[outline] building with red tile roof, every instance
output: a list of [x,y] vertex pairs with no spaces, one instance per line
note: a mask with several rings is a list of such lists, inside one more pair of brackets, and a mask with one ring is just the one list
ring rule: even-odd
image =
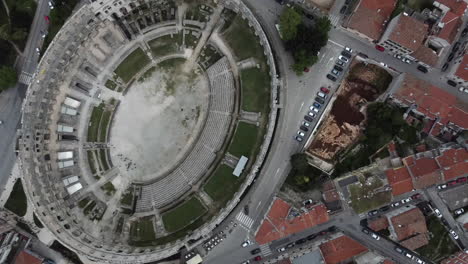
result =
[[380,45],[393,52],[398,53],[403,55],[407,55],[412,53],[419,49],[422,45],[428,34],[428,25],[414,18],[409,16],[404,13],[399,14],[399,15],[392,19],[380,40]]
[[453,75],[454,79],[457,81],[468,82],[468,54],[464,54],[463,58],[459,64],[458,65],[457,69]]
[[255,237],[258,244],[265,244],[270,242],[290,235],[323,223],[329,221],[329,216],[326,207],[322,204],[318,204],[310,207],[308,212],[300,214],[299,216],[291,217],[289,213],[292,208],[288,203],[279,198],[276,198],[273,203],[267,215],[259,229]]
[[320,245],[319,247],[325,260],[325,263],[330,264],[335,264],[342,263],[368,251],[368,249],[356,241],[348,237],[349,236],[342,236],[337,238],[329,241]]
[[410,156],[403,159],[403,164],[407,167],[410,174],[412,178],[413,182],[414,189],[422,189],[442,182],[442,179],[438,164],[433,157],[422,157]]
[[17,256],[15,259],[15,260],[14,264],[40,264],[43,262],[44,258],[42,258],[33,253],[28,250],[22,250]]
[[390,222],[393,228],[391,229],[394,234],[391,235],[396,237],[396,239],[403,245],[408,248],[413,250],[428,244],[428,232],[426,223],[425,218],[423,214],[419,208],[413,208],[390,218]]
[[440,263],[443,264],[468,264],[468,254],[462,251],[460,251],[441,261]]
[[442,150],[440,156],[436,157],[436,161],[441,169],[445,182],[446,181],[460,177],[468,174],[468,151],[463,148],[456,149],[452,148],[450,149],[446,149]]
[[434,1],[434,5],[444,10],[446,10],[446,8],[443,8],[440,4],[444,5],[446,7],[451,11],[456,14],[456,15],[461,16],[465,13],[467,8],[467,4],[465,1],[461,0],[436,0],[438,1]]
[[437,63],[439,59],[437,52],[430,48],[426,46],[422,45],[414,52],[410,55],[413,57],[417,60],[422,64],[427,66],[434,67]]
[[368,223],[368,227],[374,231],[378,232],[379,231],[386,229],[389,227],[389,223],[387,218],[385,217],[380,217],[378,218],[369,220]]
[[349,30],[353,32],[370,41],[374,41],[379,39],[383,33],[393,11],[396,5],[397,0],[361,0],[356,6],[346,26]]
[[385,171],[385,173],[387,177],[388,182],[392,188],[392,193],[395,197],[396,196],[412,191],[414,188],[411,176],[407,168],[408,167],[399,167],[401,168],[392,169],[392,168]]

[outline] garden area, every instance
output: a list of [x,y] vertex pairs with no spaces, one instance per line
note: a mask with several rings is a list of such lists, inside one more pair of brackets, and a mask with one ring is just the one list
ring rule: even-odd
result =
[[218,207],[223,207],[234,195],[237,192],[244,180],[244,173],[239,177],[233,176],[233,169],[225,164],[221,164],[211,176],[204,186],[203,189],[212,199]]
[[174,232],[181,229],[194,221],[204,214],[207,210],[206,209],[198,198],[193,196],[188,200],[174,208],[162,214],[162,220],[164,224],[166,231],[170,232]]
[[21,217],[25,215],[27,211],[27,198],[25,193],[23,187],[21,179],[17,179],[13,187],[9,197],[6,202],[4,207],[17,215]]
[[372,176],[370,177],[360,177],[359,182],[352,184],[348,185],[348,189],[350,194],[351,205],[355,212],[359,214],[365,212],[378,208],[386,204],[390,203],[392,198],[391,191],[385,191],[381,189],[383,186],[383,182],[376,176]]
[[438,263],[442,260],[459,251],[459,249],[457,245],[453,243],[449,233],[442,223],[436,216],[432,215],[426,221],[427,227],[429,231],[429,244],[415,250],[418,254],[431,260],[435,263]]
[[145,218],[140,218],[140,219],[131,223],[130,230],[130,242],[138,243],[142,243],[154,241],[155,239],[155,231],[154,229],[152,217],[143,217]]
[[106,183],[100,187],[102,191],[103,190],[106,194],[106,195],[111,196],[116,192],[116,190],[113,184],[110,181]]
[[106,142],[107,138],[107,131],[111,120],[112,112],[111,110],[106,110],[106,104],[102,103],[98,106],[94,107],[91,114],[90,121],[89,120],[90,125],[87,132],[87,142]]
[[242,98],[242,110],[253,112],[260,112],[264,115],[268,113],[270,100],[270,78],[268,72],[262,70],[257,68],[251,68],[245,69],[240,71],[241,79],[241,84],[242,90],[241,94]]
[[228,150],[229,153],[235,156],[240,158],[242,155],[250,158],[254,150],[258,148],[261,143],[261,139],[259,133],[259,128],[255,125],[243,122],[238,122],[236,130]]
[[297,192],[305,192],[322,186],[319,184],[322,179],[322,172],[318,169],[309,165],[307,159],[307,155],[303,153],[298,153],[293,155],[292,154],[290,161],[291,165],[291,169],[285,182],[287,186],[288,186]]
[[163,36],[161,36],[148,42],[152,52],[155,57],[163,57],[177,52],[179,47],[182,45],[182,33],[177,33],[179,34],[174,34],[171,36],[170,34]]
[[149,63],[150,63],[150,59],[148,57],[141,48],[137,48],[137,49],[127,56],[114,71],[124,82],[124,83],[128,83],[135,75]]

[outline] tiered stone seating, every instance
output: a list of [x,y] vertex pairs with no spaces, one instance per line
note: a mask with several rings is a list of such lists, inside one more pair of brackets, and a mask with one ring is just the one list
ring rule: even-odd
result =
[[225,137],[225,134],[229,125],[231,119],[230,115],[224,114],[223,113],[209,112],[207,120],[205,126],[204,131],[200,138],[199,142],[203,144],[215,152],[220,149],[222,144]]
[[229,69],[228,61],[226,57],[224,57],[218,61],[214,64],[207,70],[208,76],[210,83],[210,91],[211,93],[210,97],[211,105],[210,110],[215,111],[231,113],[234,105],[234,92],[235,92],[233,76]]

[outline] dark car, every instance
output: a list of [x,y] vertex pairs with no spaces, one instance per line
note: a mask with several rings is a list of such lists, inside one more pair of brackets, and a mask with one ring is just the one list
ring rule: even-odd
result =
[[368,231],[365,227],[364,229],[363,227],[362,232],[366,234],[370,234],[369,229]]
[[348,6],[346,5],[344,5],[340,10],[340,14],[344,14],[346,11]]
[[417,68],[418,70],[424,73],[427,73],[428,71],[429,70],[425,67],[421,65],[418,65]]
[[308,128],[304,126],[300,126],[300,130],[305,131],[303,132],[307,132],[310,130]]
[[309,122],[312,122],[313,120],[313,118],[307,115],[303,117],[305,118],[304,119]]
[[262,260],[262,257],[260,256],[256,256],[254,259],[254,261],[258,261]]
[[254,249],[250,251],[252,255],[253,255],[257,254],[261,252],[260,248],[255,248],[257,249]]
[[302,244],[306,242],[308,240],[305,238],[301,239],[300,239],[295,242],[297,244]]
[[422,197],[422,195],[418,193],[414,194],[410,197],[414,200],[423,198]]
[[290,248],[295,246],[295,245],[294,241],[293,243],[290,243],[286,245],[286,248]]
[[321,104],[320,104],[316,102],[314,102],[313,105],[315,108],[320,109],[321,108]]
[[390,208],[390,206],[384,206],[380,208],[379,211],[384,212],[388,211]]
[[317,234],[313,234],[308,236],[307,237],[308,240],[312,240],[316,238],[318,235]]
[[339,60],[338,61],[337,59],[336,64],[340,66],[344,66],[345,64],[343,61]]
[[305,12],[305,16],[309,19],[313,20],[314,18],[314,16],[312,14],[306,13]]
[[448,57],[447,61],[450,62],[452,61],[455,55],[456,54],[452,52]]
[[461,177],[463,178],[459,178],[455,181],[458,183],[463,183],[467,181],[467,178],[465,177]]
[[445,63],[442,67],[441,69],[443,72],[446,71],[449,65],[448,63]]
[[334,69],[338,71],[343,71],[343,68],[337,65],[335,65],[333,69]]
[[457,51],[459,48],[461,44],[460,42],[456,42],[453,47],[453,52]]
[[461,34],[462,37],[466,36],[466,35],[468,32],[468,27],[464,29]]
[[326,77],[332,81],[336,81],[338,79],[336,77],[331,74],[327,74]]
[[377,210],[373,210],[368,212],[368,216],[373,216],[379,213],[378,212]]
[[455,81],[451,80],[447,80],[447,84],[449,84],[451,86],[456,87],[457,85],[457,83]]
[[449,186],[453,186],[457,184],[458,183],[454,180],[447,182],[448,187]]
[[325,103],[324,99],[320,98],[321,97],[317,97],[316,96],[315,101],[323,105]]
[[360,52],[359,51],[358,55],[363,58],[368,58],[368,55],[365,54]]
[[352,54],[346,51],[342,51],[341,54],[342,55],[345,57],[350,58],[352,57]]

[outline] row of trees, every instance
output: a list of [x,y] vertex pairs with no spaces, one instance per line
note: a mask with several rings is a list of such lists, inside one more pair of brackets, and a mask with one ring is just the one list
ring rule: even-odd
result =
[[331,28],[331,23],[327,17],[321,17],[315,19],[309,23],[305,23],[303,19],[303,13],[294,7],[289,7],[284,10],[280,17],[279,28],[282,38],[285,42],[286,49],[292,53],[294,59],[294,63],[291,67],[298,75],[302,74],[305,68],[310,67],[318,61],[318,55],[321,48],[327,44],[328,38],[328,33]]

